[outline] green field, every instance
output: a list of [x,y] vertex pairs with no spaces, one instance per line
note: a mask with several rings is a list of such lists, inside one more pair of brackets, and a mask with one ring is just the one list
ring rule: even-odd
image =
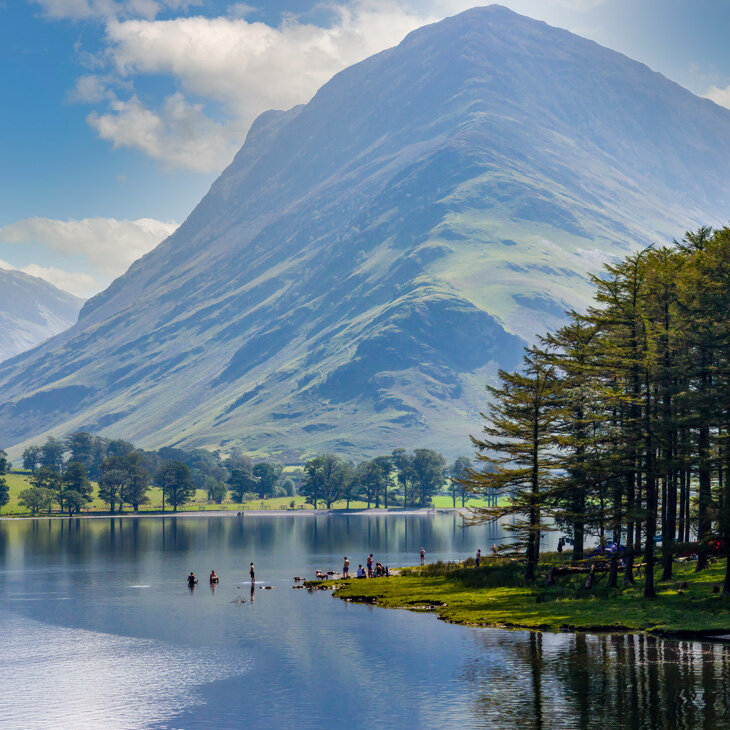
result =
[[[304,497],[299,496],[289,497],[281,497],[237,503],[225,501],[221,504],[210,502],[205,491],[198,490],[194,499],[177,511],[215,511],[228,510],[232,511],[251,510],[313,510],[312,505],[306,503]],[[28,473],[12,472],[5,476],[10,489],[10,502],[0,510],[1,516],[29,516],[30,512],[18,504],[18,496],[21,491],[31,486]],[[160,511],[162,506],[160,488],[153,487],[148,491],[149,502],[139,508],[141,512]],[[94,499],[82,513],[108,512],[108,504],[98,499],[94,484]],[[441,495],[433,498],[433,507],[441,509],[452,508],[452,497]],[[366,509],[368,504],[364,501],[352,500],[349,509]],[[467,500],[467,506],[479,507],[487,504],[481,500]],[[346,501],[342,500],[334,503],[333,509],[345,509],[347,505]],[[59,514],[58,506],[54,505],[53,514]],[[131,512],[131,508],[126,507],[124,512]],[[457,499],[457,506],[461,507],[461,502]],[[172,511],[168,505],[167,510]]]
[[[725,560],[719,560],[698,574],[694,564],[675,565],[674,580],[657,583],[657,598],[649,601],[642,596],[642,579],[638,577],[635,587],[609,589],[605,587],[606,575],[591,589],[585,589],[585,575],[559,577],[555,586],[544,586],[544,576],[547,568],[542,565],[540,577],[532,584],[525,584],[519,564],[500,559],[476,570],[471,559],[466,565],[441,565],[404,569],[402,574],[385,579],[334,581],[335,595],[345,600],[375,603],[383,607],[435,612],[440,618],[451,622],[470,625],[548,630],[615,631],[644,631],[662,634],[730,634],[730,598],[712,592],[714,586],[721,585],[725,569]],[[558,560],[554,554],[545,560]],[[685,581],[688,585],[680,589],[679,584]]]

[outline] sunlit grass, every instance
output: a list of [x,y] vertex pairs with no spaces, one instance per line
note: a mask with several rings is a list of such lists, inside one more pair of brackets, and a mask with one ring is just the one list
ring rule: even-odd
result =
[[[544,586],[545,567],[535,583],[525,584],[520,565],[502,560],[486,565],[477,569],[472,564],[408,569],[401,575],[386,579],[345,581],[338,584],[336,595],[344,599],[373,602],[383,607],[435,611],[443,619],[456,623],[486,626],[521,627],[557,631],[569,629],[586,630],[632,630],[665,633],[698,632],[730,633],[730,599],[713,592],[713,587],[722,583],[726,561],[719,560],[698,574],[693,564],[676,565],[673,580],[665,582],[657,581],[657,599],[643,599],[643,576],[638,577],[635,586],[612,589],[605,587],[605,576],[591,589],[585,589],[585,574],[573,577],[561,576],[555,586]],[[659,578],[661,569],[657,567],[655,575]],[[683,581],[688,585],[679,589]]]

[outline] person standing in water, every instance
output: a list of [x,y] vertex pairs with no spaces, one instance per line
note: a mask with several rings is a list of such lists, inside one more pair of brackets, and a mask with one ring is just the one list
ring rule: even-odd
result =
[[425,554],[426,556],[425,550],[422,546],[419,551],[420,561],[420,565],[423,566],[425,565]]
[[187,582],[190,589],[194,589],[195,585],[199,582],[195,576],[193,571],[192,570],[187,578]]
[[349,570],[350,562],[347,556],[344,557],[343,572],[343,578],[349,578]]
[[252,586],[255,582],[255,569],[254,564],[252,561],[250,564],[250,579]]

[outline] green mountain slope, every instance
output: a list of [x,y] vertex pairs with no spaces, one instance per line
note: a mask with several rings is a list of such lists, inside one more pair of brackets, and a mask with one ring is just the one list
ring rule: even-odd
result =
[[730,157],[730,112],[692,94],[636,62],[576,36],[494,6],[476,9],[414,32],[398,46],[339,73],[305,106],[259,117],[240,152],[179,230],[84,307],[79,324],[49,343],[0,368],[0,443],[21,444],[40,435],[82,427],[126,437],[145,445],[180,444],[244,449],[293,458],[324,449],[355,455],[428,443],[451,454],[468,449],[467,434],[477,426],[484,384],[499,366],[514,367],[525,341],[558,322],[565,307],[582,307],[591,293],[586,271],[632,247],[675,236],[694,224],[725,222],[730,194],[725,172]]

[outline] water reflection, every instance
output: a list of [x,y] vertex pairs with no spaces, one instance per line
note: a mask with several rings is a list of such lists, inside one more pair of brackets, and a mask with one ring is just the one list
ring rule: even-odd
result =
[[479,642],[485,652],[466,666],[462,676],[473,692],[472,718],[477,726],[508,728],[585,728],[589,727],[650,728],[730,728],[730,647],[723,644],[667,640],[641,635],[538,634],[530,632],[479,631]]
[[[641,636],[546,634],[463,628],[437,621],[434,616],[345,604],[322,592],[292,591],[293,575],[313,576],[315,569],[339,569],[344,554],[357,566],[370,552],[387,565],[418,564],[421,544],[430,560],[462,558],[501,540],[499,525],[465,529],[455,515],[399,516],[96,519],[0,522],[0,696],[13,702],[11,727],[109,727],[116,712],[119,726],[196,729],[249,727],[547,728],[730,728],[730,656],[725,645],[666,641]],[[191,570],[203,579],[214,566],[221,582],[209,590],[189,591],[185,580]],[[251,561],[256,567],[260,590],[248,580]],[[150,686],[152,674],[161,677],[157,686]],[[110,684],[99,687],[110,671]]]

